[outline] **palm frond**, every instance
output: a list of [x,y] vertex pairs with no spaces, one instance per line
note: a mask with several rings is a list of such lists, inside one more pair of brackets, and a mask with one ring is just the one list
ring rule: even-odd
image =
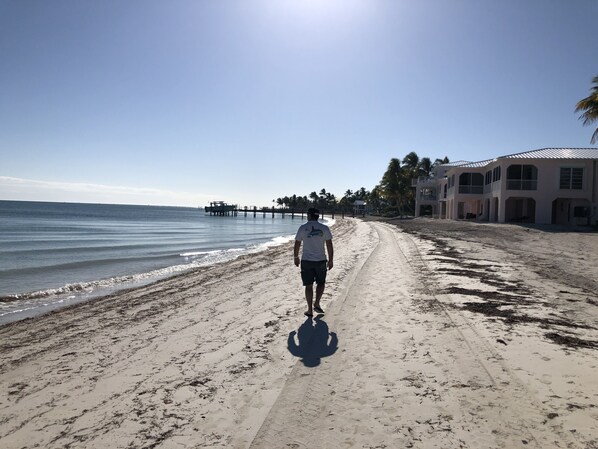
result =
[[[582,122],[584,126],[588,125],[598,120],[598,76],[595,76],[592,81],[594,85],[591,89],[591,94],[577,103],[575,108],[575,112],[582,112],[579,118]],[[598,139],[598,127],[593,134],[591,141],[593,145]]]

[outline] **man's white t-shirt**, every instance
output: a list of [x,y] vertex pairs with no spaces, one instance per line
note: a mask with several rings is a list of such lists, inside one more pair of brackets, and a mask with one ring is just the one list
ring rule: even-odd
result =
[[325,240],[332,240],[332,234],[328,226],[314,220],[315,221],[309,221],[299,227],[296,235],[295,240],[303,242],[303,251],[302,260],[311,261],[326,261],[325,244]]

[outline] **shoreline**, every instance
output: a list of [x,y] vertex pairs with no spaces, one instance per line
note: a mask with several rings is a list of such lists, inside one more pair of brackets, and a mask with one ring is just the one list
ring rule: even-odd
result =
[[[228,263],[242,257],[250,257],[280,246],[288,244],[294,238],[288,234],[287,236],[276,236],[261,244],[251,245],[239,250],[240,254],[234,254],[227,257],[223,260],[212,261],[193,266],[193,263],[175,265],[153,270],[149,272],[142,272],[124,276],[118,276],[97,280],[77,282],[59,287],[4,296],[0,297],[0,304],[18,307],[13,310],[3,310],[0,316],[0,327],[10,323],[24,320],[49,313],[108,296],[115,296],[122,292],[127,292],[179,276],[192,273],[196,271]],[[231,250],[220,250],[226,252]]]
[[242,217],[232,219],[207,217],[203,212],[188,208],[172,208],[168,210],[159,207],[108,205],[50,203],[46,205],[34,202],[15,202],[13,206],[6,206],[1,210],[7,219],[1,225],[4,258],[0,268],[0,323],[18,320],[69,304],[112,293],[125,288],[138,287],[196,267],[221,263],[246,253],[258,252],[292,239],[298,225],[291,220],[266,220]]
[[598,443],[598,382],[594,375],[598,360],[598,299],[593,289],[596,256],[579,255],[580,249],[598,249],[598,235],[548,235],[515,227],[496,228],[413,220],[402,229],[387,223],[345,219],[334,227],[335,265],[329,276],[322,303],[327,314],[314,320],[304,319],[305,302],[298,269],[292,263],[292,244],[110,296],[19,323],[0,327],[0,387],[9,393],[0,400],[0,439],[7,448],[54,447],[190,447],[265,448],[297,444],[301,447],[379,446],[384,447],[479,447],[482,440],[484,447],[551,447],[585,448]]

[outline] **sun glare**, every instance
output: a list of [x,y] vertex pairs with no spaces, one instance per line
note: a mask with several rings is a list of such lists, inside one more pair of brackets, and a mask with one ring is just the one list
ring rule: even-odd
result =
[[284,0],[271,2],[271,5],[280,12],[291,15],[297,19],[310,22],[329,21],[339,20],[344,21],[357,18],[366,11],[368,2],[361,0]]

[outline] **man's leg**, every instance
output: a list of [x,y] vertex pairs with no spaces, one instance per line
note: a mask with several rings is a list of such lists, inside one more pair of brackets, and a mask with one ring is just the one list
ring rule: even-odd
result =
[[318,308],[320,308],[320,300],[323,295],[323,293],[325,288],[325,284],[323,283],[321,284],[317,284],[316,289],[316,296],[314,306]]
[[306,313],[309,314],[313,314],[312,306],[313,302],[313,284],[311,284],[305,286],[305,295],[307,303],[308,309]]
[[316,296],[315,300],[314,307],[319,313],[324,313],[320,306],[320,299],[322,298],[325,287],[326,277],[327,270],[326,261],[321,261],[316,271]]

